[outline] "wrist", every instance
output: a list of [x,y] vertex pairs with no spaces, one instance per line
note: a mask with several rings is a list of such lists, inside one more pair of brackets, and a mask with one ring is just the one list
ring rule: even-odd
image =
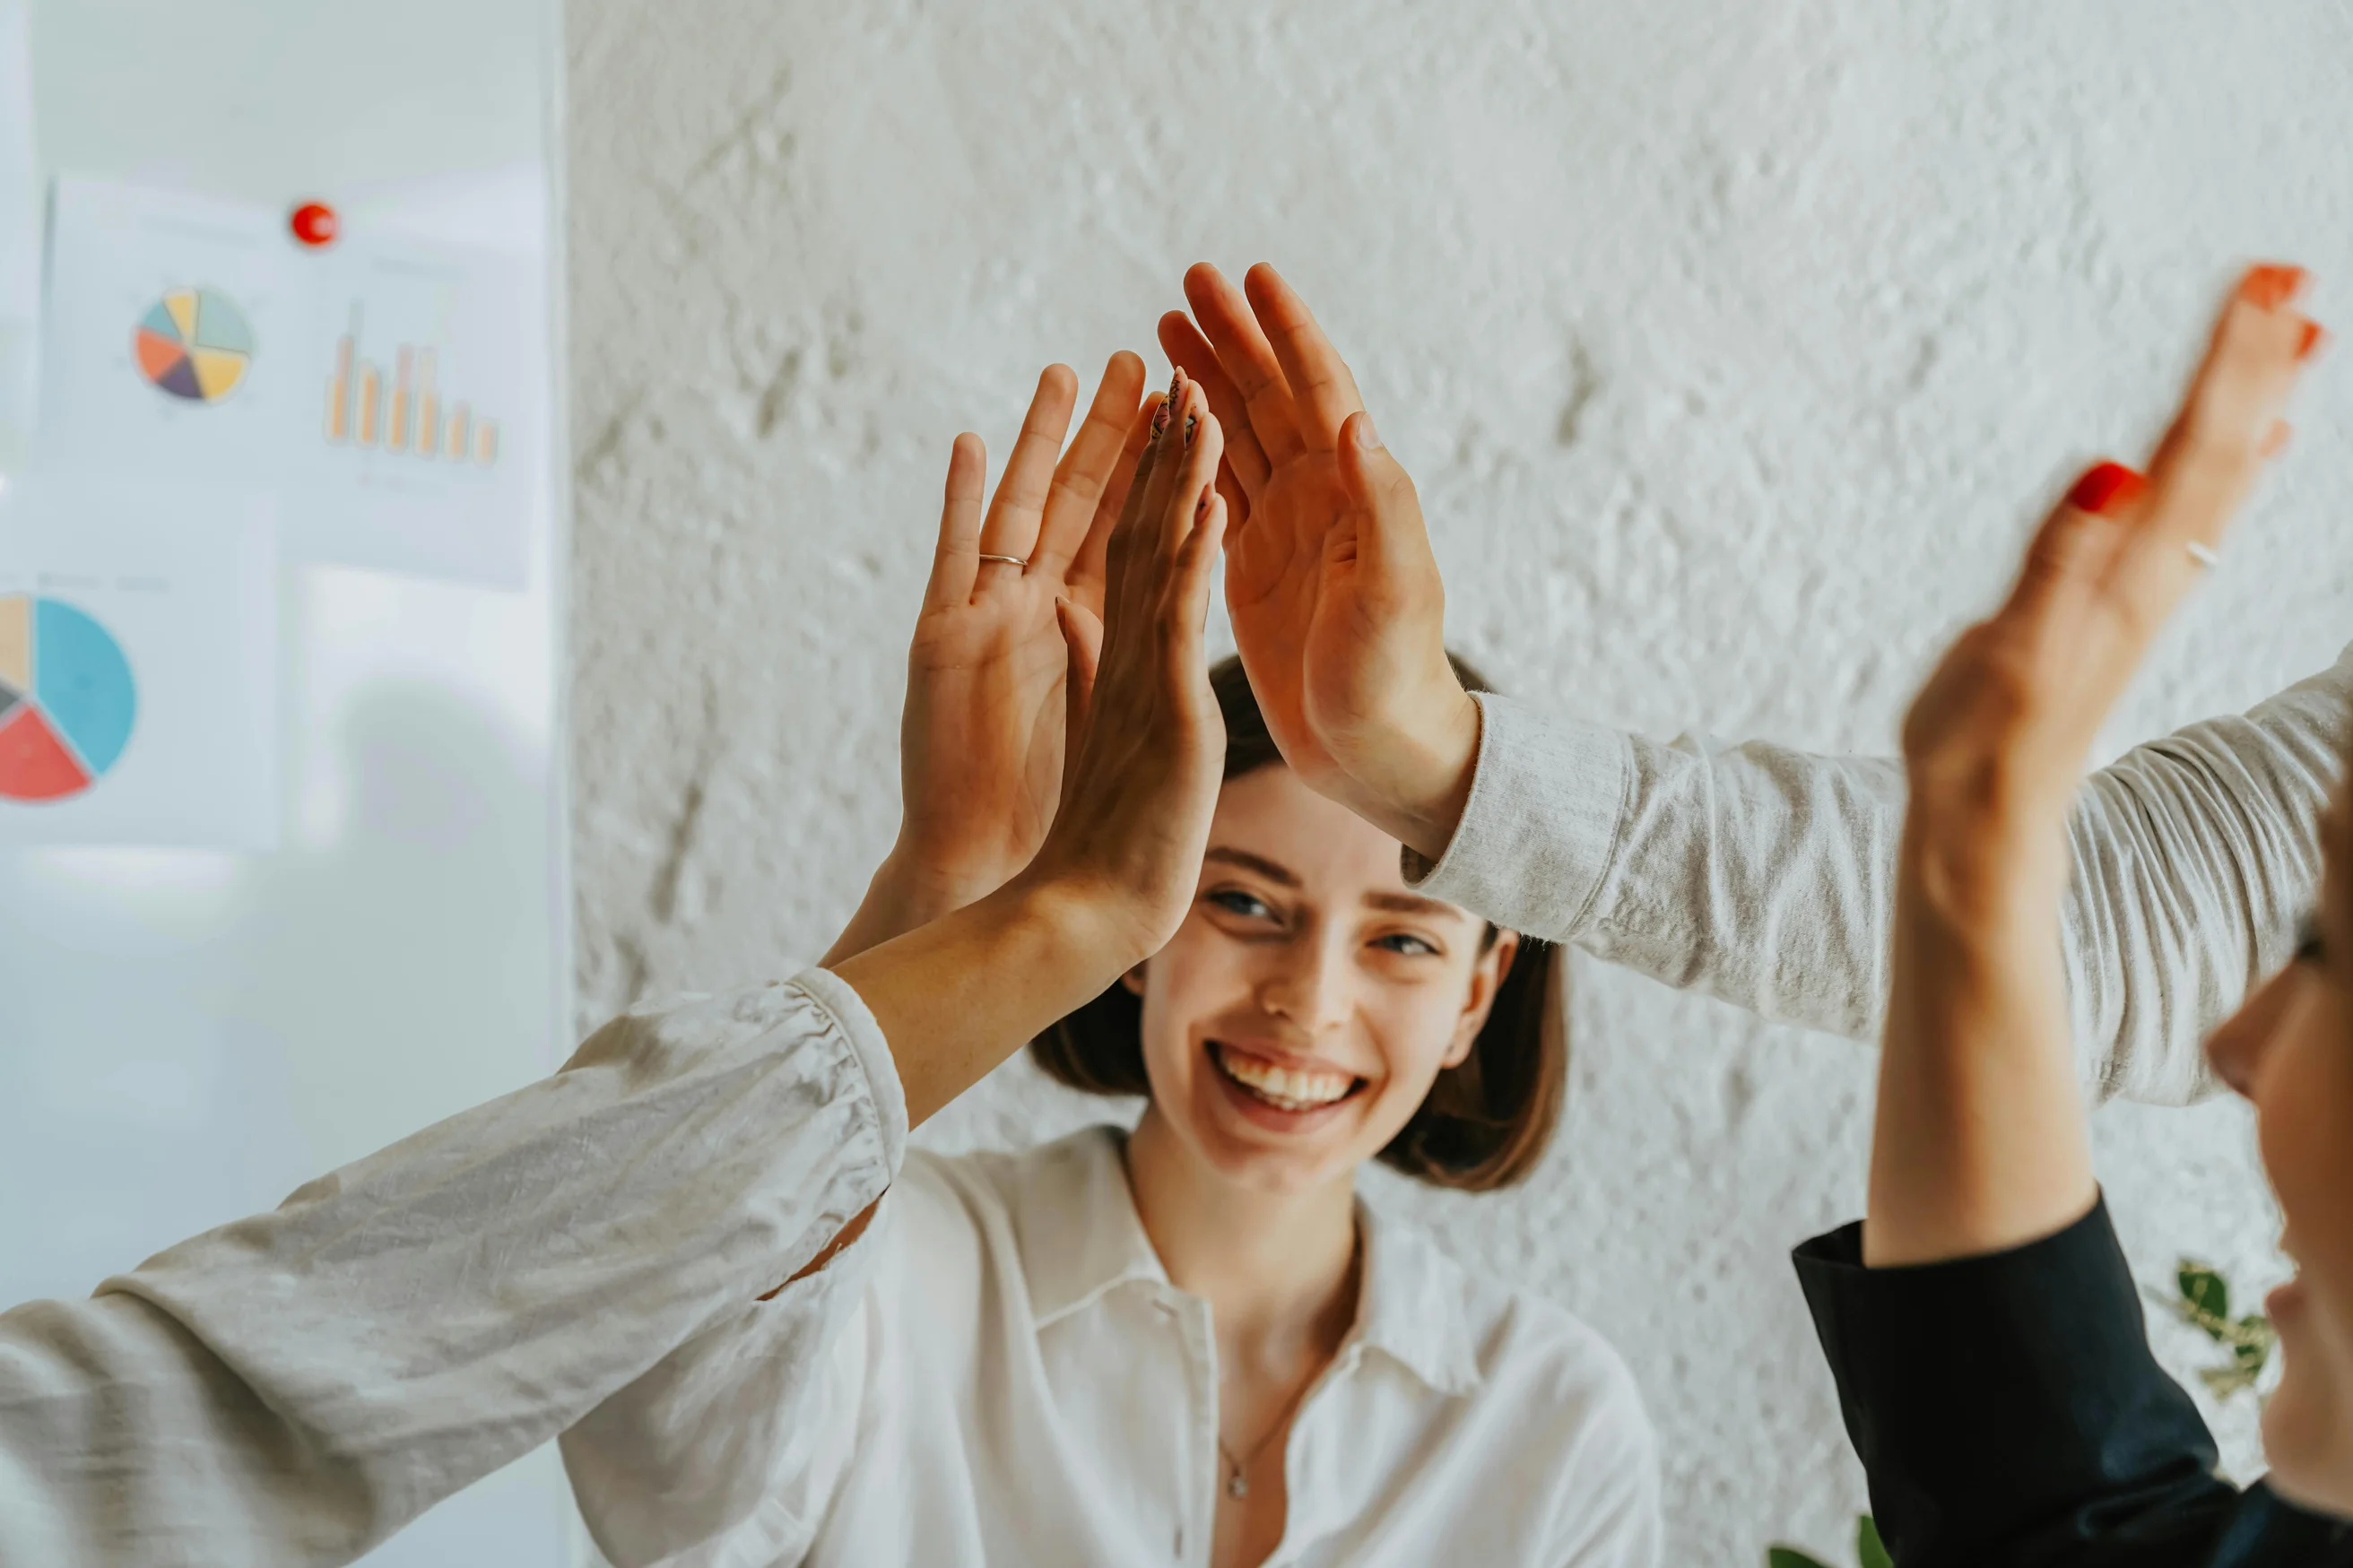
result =
[[1165,945],[1139,900],[1101,881],[1043,867],[1032,867],[981,900],[992,916],[1023,935],[1022,946],[1050,956],[1055,966],[1080,976],[1086,996],[1092,996]]
[[1003,879],[992,880],[963,870],[911,847],[902,836],[885,857],[870,883],[868,900],[906,916],[906,930],[930,921],[987,896]]
[[897,844],[873,874],[862,900],[820,963],[828,966],[895,939],[977,900],[990,890],[967,878],[959,878],[907,851]]
[[1465,811],[1475,777],[1483,719],[1480,704],[1467,692],[1450,681],[1451,689],[1419,708],[1413,721],[1373,750],[1380,763],[1350,781],[1363,798],[1351,804],[1417,854],[1433,862],[1443,857]]
[[1954,940],[1996,941],[2024,925],[2036,925],[2054,917],[2064,888],[2068,862],[2063,818],[1986,811],[1939,811],[1916,800],[1908,810],[1899,848],[1899,885],[1909,889],[1912,912]]

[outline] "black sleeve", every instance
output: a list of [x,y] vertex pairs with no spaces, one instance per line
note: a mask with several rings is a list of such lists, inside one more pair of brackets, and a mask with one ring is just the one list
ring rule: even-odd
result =
[[1847,1430],[1867,1470],[1876,1523],[1901,1568],[2089,1568],[2090,1564],[2194,1568],[2219,1562],[2326,1563],[2350,1560],[2336,1529],[2258,1490],[2244,1497],[2214,1475],[2217,1449],[2189,1396],[2152,1359],[2136,1288],[2103,1204],[2057,1235],[2007,1252],[1916,1267],[1873,1269],[1862,1266],[1860,1224],[1818,1237],[1796,1250],[1796,1267],[1839,1389]]

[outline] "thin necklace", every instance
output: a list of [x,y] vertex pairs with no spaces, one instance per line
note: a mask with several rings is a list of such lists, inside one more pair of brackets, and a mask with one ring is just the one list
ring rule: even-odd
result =
[[1294,1393],[1268,1430],[1244,1458],[1237,1458],[1219,1432],[1217,1441],[1220,1455],[1229,1468],[1224,1490],[1229,1499],[1239,1500],[1248,1498],[1250,1489],[1245,1472],[1248,1465],[1255,1462],[1278,1435],[1284,1431],[1298,1404],[1315,1380],[1310,1379]]
[[[1239,1500],[1248,1498],[1250,1489],[1245,1471],[1262,1454],[1277,1434],[1283,1431],[1301,1401],[1320,1378],[1320,1374],[1304,1382],[1287,1402],[1275,1421],[1244,1458],[1237,1458],[1220,1433],[1216,1434],[1217,1447],[1229,1470],[1224,1490],[1229,1499]],[[1122,1171],[1134,1200],[1134,1178],[1128,1136],[1116,1141]],[[1352,1243],[1349,1268],[1352,1275],[1360,1267],[1363,1238],[1352,1217]]]
[[[1286,1403],[1272,1424],[1245,1457],[1238,1459],[1224,1439],[1221,1431],[1216,1435],[1220,1456],[1228,1465],[1228,1477],[1224,1489],[1229,1499],[1239,1500],[1248,1498],[1250,1490],[1246,1471],[1286,1427],[1303,1398],[1323,1379],[1321,1372],[1303,1382]],[[1351,1270],[1357,1266],[1358,1255],[1352,1252]],[[1356,1245],[1361,1249],[1361,1237]]]

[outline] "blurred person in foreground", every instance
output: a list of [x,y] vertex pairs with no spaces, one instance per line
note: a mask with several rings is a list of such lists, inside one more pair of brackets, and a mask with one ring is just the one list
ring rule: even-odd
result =
[[2208,1043],[2216,1074],[2253,1105],[2262,1156],[2286,1221],[2282,1243],[2300,1272],[2270,1298],[2284,1369],[2262,1420],[2270,1476],[2242,1494],[2215,1476],[2216,1450],[2191,1402],[2150,1357],[2140,1303],[2098,1189],[2069,1042],[2056,917],[2068,873],[2064,826],[2089,744],[2158,629],[2212,561],[2232,515],[2259,477],[2286,401],[2320,331],[2295,309],[2301,272],[2257,268],[2227,303],[2179,415],[2142,476],[2114,463],[2094,468],[2041,527],[2008,601],[1957,641],[1912,707],[1903,742],[1911,791],[1900,860],[1892,980],[1865,1220],[1800,1247],[1797,1263],[1893,1555],[1908,1568],[2084,1564],[2219,1568],[2353,1563],[2353,820],[2341,785],[2323,819],[2324,885],[2295,954]]

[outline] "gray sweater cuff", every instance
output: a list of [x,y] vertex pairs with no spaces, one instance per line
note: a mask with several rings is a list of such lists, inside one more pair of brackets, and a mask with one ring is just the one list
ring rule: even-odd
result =
[[1451,842],[1435,864],[1408,847],[1401,856],[1404,878],[1419,893],[1464,907],[1508,929],[1556,941],[1568,940],[1585,916],[1617,850],[1631,770],[1627,737],[1616,731],[1543,713],[1494,693],[1473,694],[1482,710],[1482,727],[1471,795]]

